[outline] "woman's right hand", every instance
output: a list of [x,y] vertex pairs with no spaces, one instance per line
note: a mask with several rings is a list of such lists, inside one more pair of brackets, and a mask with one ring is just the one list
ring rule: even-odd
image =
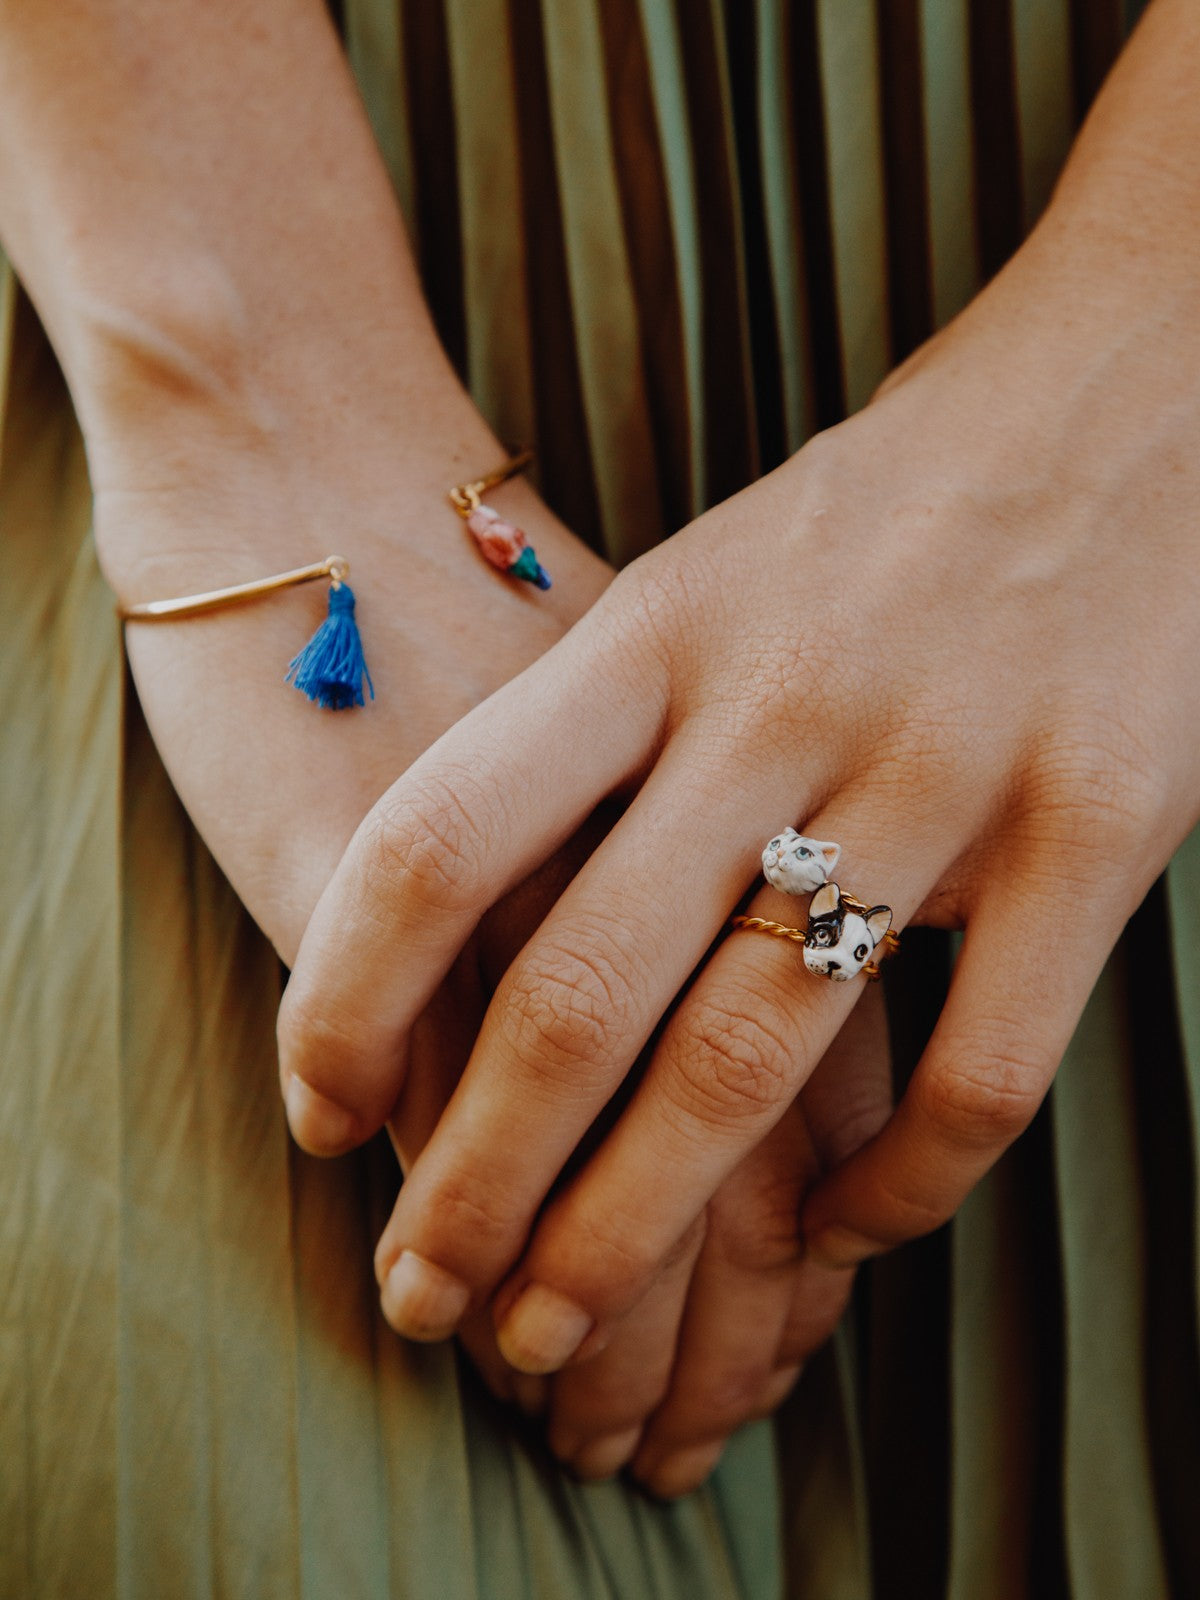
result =
[[286,959],[294,955],[309,909],[356,823],[377,794],[455,719],[547,649],[604,588],[610,573],[546,511],[526,484],[506,486],[498,502],[525,522],[557,586],[545,595],[505,581],[481,561],[444,497],[450,484],[479,475],[504,454],[449,367],[421,295],[395,197],[324,0],[63,0],[59,7],[0,6],[0,237],[52,340],[82,425],[96,502],[96,543],[106,575],[124,602],[195,593],[343,553],[352,563],[364,640],[380,698],[365,711],[321,714],[281,683],[284,669],[324,614],[316,589],[287,591],[235,611],[127,628],[131,663],[151,729],[181,796],[222,867]]
[[283,681],[288,663],[325,616],[327,584],[283,590],[245,605],[177,620],[128,622],[124,630],[130,664],[150,731],[181,799],[238,895],[290,965],[312,908],[355,828],[386,785],[455,721],[557,641],[607,584],[610,571],[551,515],[528,484],[513,481],[495,492],[495,502],[525,528],[556,584],[544,594],[487,566],[445,496],[450,485],[493,467],[505,453],[461,393],[434,411],[436,423],[397,423],[379,394],[358,391],[334,416],[294,416],[273,396],[270,428],[226,414],[200,396],[182,406],[167,385],[148,379],[89,450],[96,491],[96,540],[105,575],[125,603],[183,595],[261,577],[337,553],[349,559],[360,630],[377,697],[361,709],[322,711]]

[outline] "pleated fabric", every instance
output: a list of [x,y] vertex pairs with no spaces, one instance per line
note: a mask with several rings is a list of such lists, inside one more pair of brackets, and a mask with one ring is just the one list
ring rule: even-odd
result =
[[[37,322],[6,269],[0,279],[0,1008],[0,1597],[257,1600],[627,1600],[1151,1599],[1200,1593],[1200,1386],[1196,1155],[1200,1140],[1200,840],[1190,839],[1138,913],[1097,988],[1044,1112],[945,1230],[873,1266],[835,1343],[815,1358],[775,1426],[746,1430],[707,1489],[668,1509],[617,1483],[583,1489],[562,1477],[531,1432],[492,1403],[450,1349],[405,1346],[379,1320],[369,1260],[397,1180],[386,1149],[319,1165],[289,1146],[275,1085],[273,1023],[283,975],[190,827],[160,767],[126,677],[112,604],[95,564],[84,453],[61,379]],[[1117,0],[344,0],[338,19],[448,349],[501,436],[538,441],[543,492],[572,526],[621,563],[866,401],[888,368],[956,312],[1017,245],[1045,203],[1073,133],[1134,16]],[[914,933],[894,971],[896,1069],[902,1081],[929,1030],[951,959],[937,937]]]

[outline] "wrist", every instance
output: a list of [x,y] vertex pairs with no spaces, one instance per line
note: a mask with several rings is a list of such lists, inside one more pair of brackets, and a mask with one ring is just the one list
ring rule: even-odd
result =
[[[434,616],[459,620],[483,609],[511,616],[514,628],[525,626],[526,612],[512,602],[526,587],[488,567],[448,499],[449,487],[496,467],[506,452],[446,366],[428,376],[421,406],[391,381],[362,385],[355,360],[345,362],[341,379],[326,366],[310,385],[280,389],[247,362],[234,376],[196,359],[182,382],[131,362],[101,408],[94,409],[88,447],[96,494],[96,543],[102,567],[117,596],[126,604],[168,598],[265,577],[337,553],[351,561],[356,581],[387,569],[409,611],[427,604]],[[583,613],[609,580],[609,569],[562,525],[527,482],[514,479],[490,496],[505,516],[522,526],[556,583],[537,599],[537,611],[561,631]]]
[[991,489],[1007,495],[1020,485],[1027,495],[1096,492],[1156,456],[1168,471],[1172,452],[1185,449],[1200,427],[1200,318],[1193,300],[1168,269],[1151,284],[1140,261],[1125,253],[1119,236],[1075,209],[1051,212],[1017,254],[956,319],[923,346],[883,384],[877,399],[896,402],[921,452],[936,457],[938,475],[959,484],[968,500]]

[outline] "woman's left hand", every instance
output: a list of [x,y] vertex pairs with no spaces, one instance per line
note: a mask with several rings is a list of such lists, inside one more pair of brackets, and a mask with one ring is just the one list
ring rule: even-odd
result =
[[[838,876],[849,891],[895,908],[896,921],[967,927],[949,1002],[903,1101],[885,1128],[807,1200],[809,1256],[844,1267],[942,1222],[1037,1109],[1097,974],[1120,929],[1197,815],[1200,747],[1178,733],[1200,714],[1199,405],[1184,347],[1200,335],[1182,298],[1144,313],[1119,273],[1094,275],[1084,298],[1073,243],[1051,227],[865,411],[626,571],[560,644],[441,739],[388,793],[363,824],[309,924],[280,1019],[283,1066],[352,1110],[399,1056],[407,1029],[485,909],[564,841],[606,793],[636,791],[632,804],[504,976],[458,1091],[406,1184],[377,1254],[386,1312],[404,1332],[428,1262],[477,1310],[496,1292],[501,1349],[516,1367],[544,1373],[596,1352],[653,1284],[718,1187],[783,1116],[850,1011],[862,982],[830,984],[804,973],[793,946],[746,934],[722,942],[677,1008],[629,1105],[586,1167],[542,1210],[555,1179],[752,882],[763,841],[787,822],[844,847]],[[766,889],[751,910],[788,921],[796,903]]]

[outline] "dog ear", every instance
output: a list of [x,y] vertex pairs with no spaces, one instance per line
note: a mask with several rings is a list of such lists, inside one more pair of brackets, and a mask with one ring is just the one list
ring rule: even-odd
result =
[[835,868],[840,857],[841,848],[839,844],[831,842],[824,842],[814,841],[817,850],[824,861],[827,871],[831,871]]
[[824,917],[837,910],[840,903],[840,891],[838,885],[832,882],[828,882],[817,890],[810,904],[809,914],[810,918]]
[[868,929],[877,945],[891,927],[893,913],[891,908],[885,905],[880,905],[871,908],[866,915],[865,919]]

